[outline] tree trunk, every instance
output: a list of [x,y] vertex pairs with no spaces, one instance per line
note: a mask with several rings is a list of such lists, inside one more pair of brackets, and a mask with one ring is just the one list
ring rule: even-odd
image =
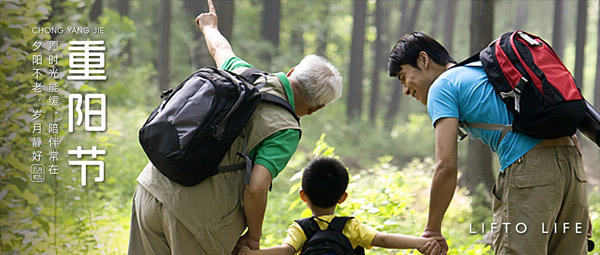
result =
[[[214,61],[210,55],[206,46],[205,42],[204,37],[200,31],[197,28],[189,32],[193,33],[193,42],[187,46],[190,48],[190,65],[195,69],[206,66],[214,66]],[[205,1],[189,0],[185,0],[183,3],[185,9],[187,13],[187,17],[191,20],[195,20],[196,17],[201,13],[208,11],[208,6]],[[217,13],[219,16],[219,27],[223,21],[221,21],[221,10],[215,6]],[[218,1],[213,3],[216,5]]]
[[552,46],[555,52],[559,58],[563,58],[564,44],[564,27],[563,23],[564,23],[563,19],[564,15],[564,0],[555,0],[554,9],[554,16],[553,21],[554,19],[553,29]]
[[375,25],[377,32],[377,36],[373,45],[375,54],[374,63],[374,69],[372,75],[369,118],[373,124],[375,123],[377,116],[377,110],[379,103],[379,78],[382,71],[385,71],[387,60],[386,56],[388,51],[386,50],[388,46],[386,35],[387,35],[388,11],[387,13],[388,7],[387,3],[383,0],[377,0],[375,14]]
[[366,0],[353,0],[353,26],[351,46],[350,73],[347,109],[347,116],[349,120],[360,118],[362,111],[363,86],[362,82],[363,76],[365,33],[367,2]]
[[527,24],[528,14],[528,1],[518,1],[517,3],[517,7],[516,22],[515,29],[524,30]]
[[[279,47],[280,26],[281,8],[281,0],[263,0],[263,5],[264,7],[262,17],[261,33],[262,37],[271,43],[274,49],[278,49]],[[265,54],[263,59],[266,63],[270,63],[272,56],[275,52],[269,52],[269,54]]]
[[[388,110],[386,114],[385,124],[387,128],[392,128],[393,121],[398,112],[403,89],[401,84],[399,84],[396,79],[393,84],[395,84],[394,89]],[[412,32],[415,28],[417,18],[419,14],[419,11],[422,1],[415,1],[413,4],[412,9],[410,13],[402,13],[401,24],[400,23],[401,28],[400,30],[402,35],[406,33]],[[407,5],[408,1],[404,0],[402,3],[401,11],[408,10]]]
[[[117,9],[121,17],[128,17],[130,12],[130,0],[121,0],[117,2]],[[126,44],[123,50],[127,57],[124,64],[126,66],[130,66],[132,63],[132,55],[131,44],[131,40],[127,40]]]
[[[485,191],[489,191],[494,181],[494,177],[492,165],[492,155],[488,145],[483,144],[480,140],[470,137],[468,148],[467,166],[459,182],[466,186],[470,194],[478,194],[478,188],[482,183]],[[474,53],[486,47],[493,39],[494,0],[472,0],[471,15],[471,28],[470,51]]]
[[291,46],[294,52],[297,52],[304,56],[305,45],[304,42],[303,33],[304,35],[304,30],[302,26],[293,26],[291,30]]
[[229,0],[218,0],[213,2],[219,18],[218,20],[219,22],[218,24],[219,30],[230,42],[234,39],[232,38],[233,32],[234,17],[235,7],[235,1]]
[[[600,18],[598,19],[597,32],[597,52],[596,75],[594,93],[594,104],[595,108],[600,109]],[[599,7],[600,5],[600,0],[599,2]]]
[[404,28],[404,33],[408,33],[413,31],[415,28],[417,19],[419,16],[419,12],[422,2],[423,1],[415,1],[412,7],[412,9],[410,19],[406,22],[406,26]]
[[585,52],[586,37],[587,17],[587,0],[578,0],[577,18],[576,37],[576,54],[574,73],[575,71],[574,77],[580,88],[583,89],[584,82],[583,77],[584,62]]
[[89,15],[89,17],[90,21],[95,22],[99,21],[98,20],[98,17],[102,15],[103,11],[103,1],[101,0],[95,0],[93,4],[92,5]]
[[[327,50],[328,36],[329,38],[328,32],[330,28],[329,24],[328,19],[324,19],[326,20],[323,20],[323,25],[318,33],[317,42],[317,54],[326,58],[327,58]],[[328,1],[323,1],[323,12],[322,17],[329,17],[330,9],[329,11],[330,6],[330,2]]]
[[454,30],[456,17],[456,13],[458,2],[457,0],[449,0],[446,12],[444,23],[444,44],[449,53],[452,55],[453,49],[453,44]]
[[440,18],[445,11],[447,7],[448,3],[448,1],[442,0],[434,0],[430,3],[434,5],[433,9],[432,18],[432,26],[430,31],[429,32],[429,36],[433,37],[431,38],[436,38],[437,36]]
[[170,0],[162,0],[161,3],[160,14],[159,33],[158,54],[156,62],[157,64],[157,70],[159,78],[159,88],[161,92],[168,89],[170,84],[169,77],[170,73],[169,69],[170,51],[170,40],[171,10],[171,4]]

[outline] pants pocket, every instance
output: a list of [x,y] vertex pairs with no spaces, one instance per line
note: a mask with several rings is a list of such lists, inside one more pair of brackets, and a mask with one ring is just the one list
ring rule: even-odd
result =
[[516,194],[515,201],[519,201],[519,208],[522,212],[527,213],[551,211],[558,209],[556,204],[561,201],[559,192],[555,186],[557,176],[555,173],[549,172],[544,172],[542,173],[532,173],[515,176],[514,183]]

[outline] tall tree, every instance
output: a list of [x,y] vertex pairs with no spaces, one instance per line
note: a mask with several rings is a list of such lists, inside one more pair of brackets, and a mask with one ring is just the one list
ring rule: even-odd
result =
[[452,55],[453,52],[453,43],[454,31],[458,1],[459,0],[449,0],[447,6],[444,19],[444,41],[443,41],[446,48]]
[[555,0],[554,9],[554,16],[553,20],[554,22],[553,27],[552,46],[555,52],[559,58],[563,58],[564,44],[564,29],[563,25],[564,21],[563,22],[564,10],[564,0]]
[[[491,151],[488,146],[484,144],[479,140],[470,137],[469,140],[467,162],[467,166],[459,182],[464,184],[471,194],[478,194],[478,185],[484,184],[485,191],[489,191],[494,181],[494,177],[492,167],[492,156]],[[470,52],[476,52],[481,50],[493,40],[494,8],[494,0],[471,0],[471,27]]]
[[353,26],[351,46],[350,71],[349,85],[347,107],[347,116],[349,120],[359,118],[362,113],[363,84],[362,82],[363,76],[365,35],[367,2],[366,0],[353,0]]
[[[281,11],[281,0],[263,0],[263,9],[261,30],[261,34],[263,38],[270,42],[275,49],[279,48],[280,27]],[[270,52],[269,54],[264,54],[264,62],[270,62],[272,56]]]
[[430,32],[429,30],[429,35],[434,38],[437,38],[438,28],[440,24],[439,20],[442,15],[440,14],[444,12],[447,7],[448,3],[448,1],[442,0],[434,0],[430,3],[434,5],[433,9],[432,18],[432,26]]
[[[406,0],[401,3],[402,16],[401,19],[400,30],[402,35],[406,33],[412,32],[415,28],[416,22],[419,12],[422,1],[414,1],[410,12],[405,12],[408,8],[407,4],[410,1]],[[389,129],[392,125],[394,118],[397,115],[399,108],[402,94],[403,86],[396,81],[393,82],[393,91],[387,113],[385,119],[385,124]]]
[[159,78],[159,89],[163,91],[168,89],[170,80],[169,79],[170,71],[169,67],[170,51],[170,41],[171,11],[171,0],[162,0],[160,7],[159,37],[158,50],[158,56],[156,62],[157,66],[157,70]]
[[515,29],[521,29],[521,30],[525,29],[525,28],[527,24],[528,14],[528,10],[529,2],[527,1],[518,1],[517,4],[516,22]]
[[[600,18],[598,18],[597,33],[597,52],[596,71],[596,75],[594,93],[594,106],[598,109],[600,109]],[[599,1],[599,7],[600,5],[600,0]]]
[[578,0],[577,16],[576,39],[576,46],[575,44],[576,52],[574,76],[581,89],[583,86],[583,75],[584,63],[586,38],[587,18],[587,0]]
[[[324,23],[323,26],[320,26],[320,30],[318,31],[317,42],[317,54],[326,58],[327,58],[327,47],[328,39],[329,35],[328,32],[330,28],[329,23],[329,19],[325,19],[322,22]],[[323,1],[322,17],[329,17],[330,13],[330,1]]]
[[375,123],[379,101],[379,78],[382,71],[385,71],[387,60],[387,37],[388,9],[387,2],[383,0],[376,0],[375,21],[375,26],[377,31],[377,35],[373,47],[373,51],[375,52],[374,61],[374,67],[371,82],[371,90],[369,118],[373,124]]
[[97,22],[99,16],[101,16],[103,12],[103,1],[101,0],[95,0],[92,5],[89,15],[89,17],[90,21]]
[[[117,1],[117,9],[121,17],[125,17],[129,16],[130,10],[130,0],[119,0],[121,1]],[[127,40],[126,44],[124,48],[124,51],[127,57],[124,64],[129,67],[132,63],[132,61],[131,40]]]

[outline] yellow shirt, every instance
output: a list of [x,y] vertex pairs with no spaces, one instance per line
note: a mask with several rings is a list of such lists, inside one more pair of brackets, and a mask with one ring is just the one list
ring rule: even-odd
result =
[[[368,249],[372,247],[371,245],[372,241],[377,233],[377,230],[369,226],[363,224],[355,218],[348,220],[342,232],[350,241],[353,248],[360,246]],[[300,225],[296,221],[287,229],[287,235],[283,243],[291,245],[297,252],[302,248],[307,239]],[[318,216],[319,219],[329,222],[336,216],[333,215]],[[316,220],[322,231],[328,228],[328,224],[320,220]]]

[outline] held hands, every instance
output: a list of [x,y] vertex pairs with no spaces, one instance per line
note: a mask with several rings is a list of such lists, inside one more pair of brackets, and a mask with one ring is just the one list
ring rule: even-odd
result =
[[240,245],[236,247],[236,252],[233,254],[240,255],[251,255],[252,253],[251,248],[245,245]]
[[437,231],[426,230],[422,235],[422,237],[432,238],[432,240],[428,242],[417,250],[426,255],[447,255],[448,247],[446,240],[441,234],[441,232]]
[[218,18],[212,0],[208,0],[209,12],[207,13],[203,13],[197,16],[195,20],[197,26],[202,33],[204,33],[204,29],[207,28],[213,28],[218,29]]
[[[247,233],[240,237],[237,243],[236,248],[238,254],[246,254],[246,255],[250,254],[248,251],[251,250],[258,250],[260,247],[260,242],[259,240],[255,240],[249,237]],[[245,251],[247,252],[242,253],[239,252]],[[248,248],[247,250],[244,248]]]

